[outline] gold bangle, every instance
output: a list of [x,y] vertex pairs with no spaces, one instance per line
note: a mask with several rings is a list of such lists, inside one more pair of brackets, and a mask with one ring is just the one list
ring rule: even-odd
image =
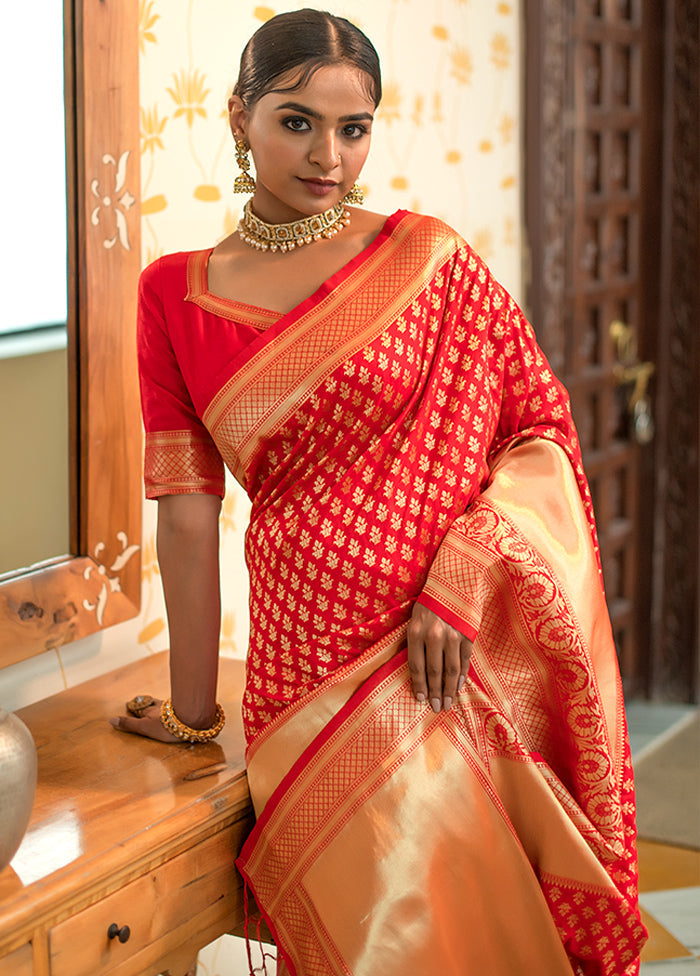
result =
[[215,738],[223,729],[225,722],[225,714],[220,704],[216,703],[216,711],[214,724],[209,729],[194,729],[187,726],[179,720],[174,711],[171,698],[164,700],[161,709],[161,721],[166,730],[183,741],[196,742],[204,742]]

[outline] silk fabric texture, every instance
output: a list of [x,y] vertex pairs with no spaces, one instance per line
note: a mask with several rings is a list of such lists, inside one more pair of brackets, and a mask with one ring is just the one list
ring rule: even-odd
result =
[[[463,239],[436,219],[400,212],[390,218],[373,244],[286,316],[217,297],[207,290],[208,251],[169,256],[144,271],[141,284],[139,347],[146,440],[146,484],[148,496],[197,491],[222,493],[225,462],[253,501],[245,548],[250,577],[251,632],[244,706],[249,784],[259,820],[237,862],[277,940],[280,972],[364,976],[550,973],[635,974],[644,933],[637,910],[633,783],[615,651],[604,601],[591,504],[565,391],[553,376],[521,311]],[[405,648],[405,627],[416,599],[475,641],[469,676],[451,711],[435,714],[411,695]]]

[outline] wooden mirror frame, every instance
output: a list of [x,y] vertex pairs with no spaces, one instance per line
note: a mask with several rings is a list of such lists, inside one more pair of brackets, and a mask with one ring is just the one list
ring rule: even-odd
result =
[[[64,0],[68,228],[68,310],[70,482],[70,555],[0,576],[0,668],[131,618],[139,612],[141,580],[141,429],[135,347],[136,293],[140,262],[140,148],[138,66],[139,0]],[[39,105],[35,124],[41,125]]]

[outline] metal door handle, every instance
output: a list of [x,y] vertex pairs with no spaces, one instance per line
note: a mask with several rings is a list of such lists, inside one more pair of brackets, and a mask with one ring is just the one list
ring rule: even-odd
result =
[[654,362],[645,361],[630,365],[615,364],[613,368],[613,376],[617,385],[634,385],[628,400],[628,407],[632,413],[639,400],[646,397],[649,381],[655,370]]
[[654,437],[654,425],[648,393],[649,380],[655,371],[655,363],[648,361],[639,361],[637,351],[637,337],[635,328],[619,320],[615,320],[611,323],[609,331],[616,348],[617,363],[613,366],[613,378],[617,386],[632,386],[627,402],[628,409],[633,418],[635,437],[638,443],[646,444]]

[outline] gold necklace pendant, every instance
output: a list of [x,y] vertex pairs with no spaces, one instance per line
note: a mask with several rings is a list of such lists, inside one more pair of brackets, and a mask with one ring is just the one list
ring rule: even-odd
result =
[[238,226],[239,236],[246,244],[260,251],[287,251],[323,239],[331,239],[350,223],[350,213],[341,202],[325,212],[287,223],[273,224],[264,222],[252,212],[252,200],[248,200],[244,208],[243,215]]

